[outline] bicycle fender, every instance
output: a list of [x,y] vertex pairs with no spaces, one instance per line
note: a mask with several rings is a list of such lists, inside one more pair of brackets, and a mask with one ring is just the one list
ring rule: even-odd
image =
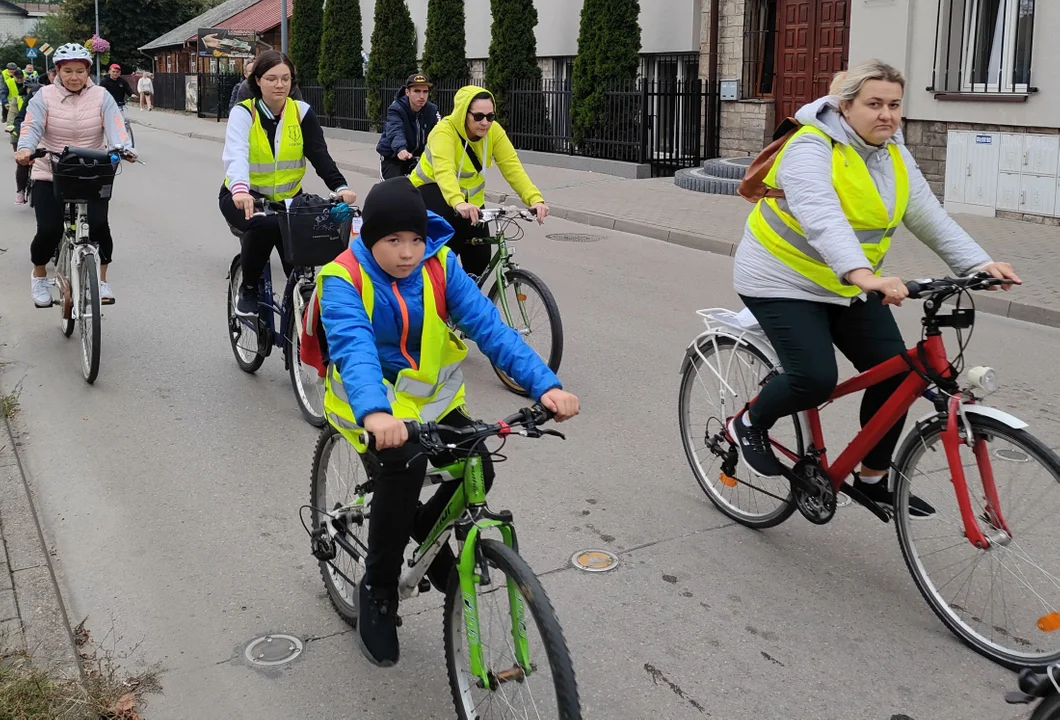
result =
[[[962,407],[967,415],[977,415],[989,418],[1001,423],[1014,430],[1021,430],[1030,427],[1027,423],[1006,412],[991,406],[976,404],[966,404]],[[929,421],[937,416],[938,412],[931,412],[918,419],[917,424]]]
[[740,344],[752,347],[758,350],[776,367],[780,367],[780,363],[773,348],[768,342],[761,340],[758,336],[747,333],[730,332],[722,328],[704,331],[690,342],[682,359],[678,374],[682,375],[687,371],[697,354],[697,349],[703,340],[716,336],[729,338]]

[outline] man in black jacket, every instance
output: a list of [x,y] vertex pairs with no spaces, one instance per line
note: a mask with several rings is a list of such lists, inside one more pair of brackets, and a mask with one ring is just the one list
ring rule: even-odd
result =
[[400,90],[388,110],[383,132],[376,151],[381,155],[381,175],[384,180],[408,175],[412,172],[425,148],[428,136],[440,119],[437,106],[428,100],[432,84],[426,75],[414,74],[408,78],[405,87]]

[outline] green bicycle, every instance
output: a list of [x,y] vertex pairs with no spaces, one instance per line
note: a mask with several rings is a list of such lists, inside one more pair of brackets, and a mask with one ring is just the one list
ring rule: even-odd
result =
[[[447,668],[455,709],[460,720],[486,720],[490,718],[552,718],[580,720],[581,713],[575,674],[561,626],[540,582],[520,554],[511,511],[493,512],[488,508],[481,456],[472,453],[489,438],[564,436],[556,430],[540,428],[552,415],[538,405],[495,424],[478,422],[463,428],[408,422],[409,442],[417,442],[428,455],[465,452],[467,457],[427,473],[424,486],[448,482],[462,483],[428,536],[414,551],[399,579],[399,598],[405,600],[431,589],[425,573],[442,547],[455,535],[457,564],[449,579],[445,594],[443,632]],[[329,425],[322,430],[315,451],[311,484],[311,551],[318,560],[327,593],[338,614],[354,628],[357,622],[357,583],[365,565],[375,472],[372,452],[361,457],[339,432]],[[499,532],[500,540],[483,538],[485,531]]]
[[[487,295],[488,299],[497,307],[505,323],[516,330],[554,372],[558,372],[563,355],[563,329],[558,304],[546,284],[535,274],[519,267],[514,260],[514,252],[507,243],[523,238],[524,232],[517,221],[533,222],[536,218],[532,212],[511,207],[484,208],[480,215],[480,224],[496,223],[496,231],[491,237],[468,240],[468,245],[491,245],[497,247],[486,270],[475,281],[482,290],[490,277],[496,278]],[[495,373],[508,389],[518,394],[527,395],[527,391],[500,369],[494,366]],[[547,328],[540,325],[542,319],[547,322]]]

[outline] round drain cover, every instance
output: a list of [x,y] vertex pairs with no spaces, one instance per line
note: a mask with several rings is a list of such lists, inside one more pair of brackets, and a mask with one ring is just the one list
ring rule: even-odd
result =
[[613,569],[617,567],[619,563],[619,559],[615,554],[605,550],[593,549],[577,551],[571,558],[571,564],[577,568],[589,572],[605,572]]
[[245,657],[250,663],[260,666],[273,666],[285,664],[297,658],[302,652],[304,647],[301,640],[292,636],[291,635],[268,635],[254,640],[248,644],[245,650]]
[[597,242],[603,240],[606,236],[599,235],[572,233],[565,233],[561,234],[552,234],[546,235],[547,238],[556,241],[578,243],[588,243]]

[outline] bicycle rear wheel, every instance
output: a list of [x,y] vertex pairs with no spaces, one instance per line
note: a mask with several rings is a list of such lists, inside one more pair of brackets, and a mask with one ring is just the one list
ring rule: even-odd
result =
[[[512,268],[505,274],[508,284],[505,293],[507,313],[501,299],[501,283],[499,278],[489,292],[488,297],[498,309],[504,322],[515,329],[553,371],[558,372],[563,352],[563,331],[559,308],[550,290],[538,276],[524,269]],[[497,376],[508,389],[518,394],[527,395],[527,391],[500,369],[494,367]]]
[[298,330],[298,319],[301,315],[304,307],[299,286],[295,286],[292,297],[287,300],[292,309],[286,333],[287,339],[286,351],[287,355],[289,374],[293,390],[303,418],[314,427],[323,427],[327,422],[324,411],[324,379],[319,376],[315,368],[301,363],[300,352],[300,334]]
[[235,312],[236,301],[242,281],[242,274],[240,256],[236,255],[230,268],[227,304],[229,336],[235,358],[241,370],[248,373],[256,372],[264,362],[264,353],[260,352],[261,342],[259,335],[261,328],[260,319],[256,321],[238,317]]
[[81,259],[79,275],[78,322],[81,340],[81,362],[84,379],[90,384],[95,382],[99,371],[101,346],[101,305],[99,284],[94,256],[86,255]]
[[[1024,430],[1012,428],[992,418],[969,414],[974,446],[960,445],[960,460],[966,476],[971,504],[980,530],[992,540],[987,550],[976,549],[966,537],[942,440],[946,419],[935,418],[918,426],[906,438],[894,461],[896,531],[903,555],[920,592],[942,622],[973,650],[1010,669],[1030,667],[1040,670],[1060,660],[1060,632],[1039,629],[1039,622],[1060,620],[1060,545],[1056,542],[1055,522],[1060,513],[1060,459],[1046,446]],[[992,473],[1007,533],[988,506],[980,476],[980,462],[985,458]],[[909,517],[909,499],[915,485],[915,494],[936,508],[936,515],[925,520]]]
[[[471,673],[464,612],[465,607],[457,571],[451,573],[445,599],[443,630],[447,666],[455,708],[460,720],[490,720],[496,718],[559,718],[563,720],[580,720],[581,712],[575,675],[562,629],[545,591],[529,566],[514,550],[495,540],[479,540],[479,550],[489,570],[488,582],[476,583],[478,606],[478,635],[492,687],[482,687],[480,679]],[[517,661],[512,627],[525,628],[529,667]],[[513,622],[512,611],[519,615]]]
[[1060,696],[1052,696],[1042,700],[1032,714],[1029,720],[1060,720]]
[[[737,463],[732,476],[722,471],[723,460],[712,448],[726,453],[730,447],[726,431],[727,423],[756,395],[775,369],[771,362],[756,348],[725,336],[705,337],[687,363],[680,382],[678,409],[682,444],[698,484],[718,510],[741,524],[758,529],[776,526],[789,518],[796,508],[789,481],[781,477],[767,478],[754,475],[741,463]],[[801,457],[805,452],[802,428],[797,417],[791,416],[776,423],[770,434],[774,441]]]
[[[310,504],[313,509],[312,527],[316,530],[327,522],[329,531],[342,534],[349,543],[361,553],[360,559],[353,557],[341,547],[337,548],[337,557],[330,562],[320,561],[319,566],[329,599],[342,619],[355,628],[357,620],[357,584],[363,575],[365,557],[368,543],[368,532],[372,494],[366,468],[361,457],[337,430],[328,425],[321,431],[315,450],[311,477]],[[321,512],[334,512],[338,517],[330,518]]]

